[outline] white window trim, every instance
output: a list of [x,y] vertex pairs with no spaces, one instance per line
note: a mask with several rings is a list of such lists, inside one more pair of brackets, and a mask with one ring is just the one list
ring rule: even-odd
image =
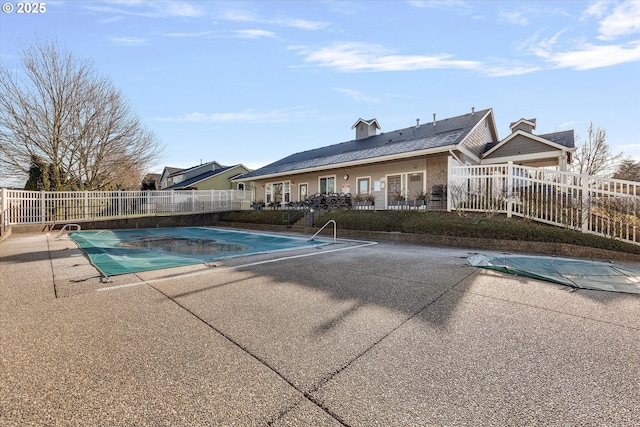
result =
[[321,184],[321,180],[324,179],[333,178],[334,182],[334,193],[338,192],[337,191],[337,175],[335,174],[332,175],[318,176],[318,191],[320,194]]
[[362,180],[367,179],[369,182],[369,190],[367,194],[371,194],[374,190],[373,189],[373,183],[372,176],[357,176],[355,180],[356,182],[356,195],[360,194],[359,182]]

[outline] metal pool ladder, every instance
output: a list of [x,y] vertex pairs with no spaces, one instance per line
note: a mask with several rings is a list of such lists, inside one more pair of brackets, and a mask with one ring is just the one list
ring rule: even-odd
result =
[[337,233],[337,225],[335,221],[336,220],[331,219],[320,228],[309,240],[309,241],[313,241],[318,234],[324,230],[328,225],[332,223],[333,225],[333,241],[334,245],[336,243]]
[[63,226],[57,235],[57,237],[59,237],[66,231],[71,231],[72,228],[76,229],[74,230],[76,231],[80,231],[81,229],[80,225],[68,223]]

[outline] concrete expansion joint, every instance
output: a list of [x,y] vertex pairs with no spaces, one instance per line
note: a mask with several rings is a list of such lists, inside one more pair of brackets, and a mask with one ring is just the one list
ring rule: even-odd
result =
[[[343,421],[314,399],[309,392],[306,392],[289,379],[280,371],[265,360],[241,344],[226,333],[207,321],[179,302],[174,298],[165,293],[155,286],[147,282],[149,286],[192,316],[212,330],[214,331],[274,373],[313,404],[317,406],[337,421],[342,425],[346,425]],[[278,418],[283,416],[297,405],[297,402],[293,407],[282,411]],[[277,419],[268,423],[269,425],[276,421]]]

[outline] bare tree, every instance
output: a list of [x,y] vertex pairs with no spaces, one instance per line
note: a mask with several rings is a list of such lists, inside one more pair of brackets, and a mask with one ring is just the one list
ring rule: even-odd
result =
[[606,131],[601,128],[594,129],[593,122],[591,122],[587,132],[587,139],[583,144],[579,145],[574,157],[573,169],[576,173],[592,175],[611,175],[622,156],[622,153],[616,155],[612,154],[610,146],[606,142]]
[[160,156],[162,149],[154,134],[144,129],[139,120],[130,110],[123,96],[108,79],[95,73],[92,61],[75,57],[71,53],[59,51],[55,43],[38,40],[31,46],[23,49],[18,69],[0,65],[0,171],[8,176],[27,176],[35,157],[48,166],[51,190],[89,190],[108,189],[139,186],[144,171]]

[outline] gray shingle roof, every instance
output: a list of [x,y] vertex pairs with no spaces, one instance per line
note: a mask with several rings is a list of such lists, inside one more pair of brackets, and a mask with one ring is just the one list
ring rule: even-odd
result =
[[204,173],[183,181],[181,182],[165,188],[166,189],[178,189],[185,188],[193,184],[213,176],[217,175],[236,166],[225,166],[225,167],[213,170],[208,171]]
[[460,116],[439,120],[434,127],[432,122],[380,134],[366,138],[354,140],[297,153],[291,155],[261,168],[243,175],[241,179],[249,179],[271,174],[285,173],[313,168],[326,167],[357,161],[372,161],[378,158],[425,150],[441,148],[445,151],[450,146],[461,143],[478,122],[491,110],[487,109]]
[[566,130],[568,131],[563,131],[546,134],[542,135],[538,135],[539,137],[553,142],[568,148],[575,148],[575,143],[574,130]]

